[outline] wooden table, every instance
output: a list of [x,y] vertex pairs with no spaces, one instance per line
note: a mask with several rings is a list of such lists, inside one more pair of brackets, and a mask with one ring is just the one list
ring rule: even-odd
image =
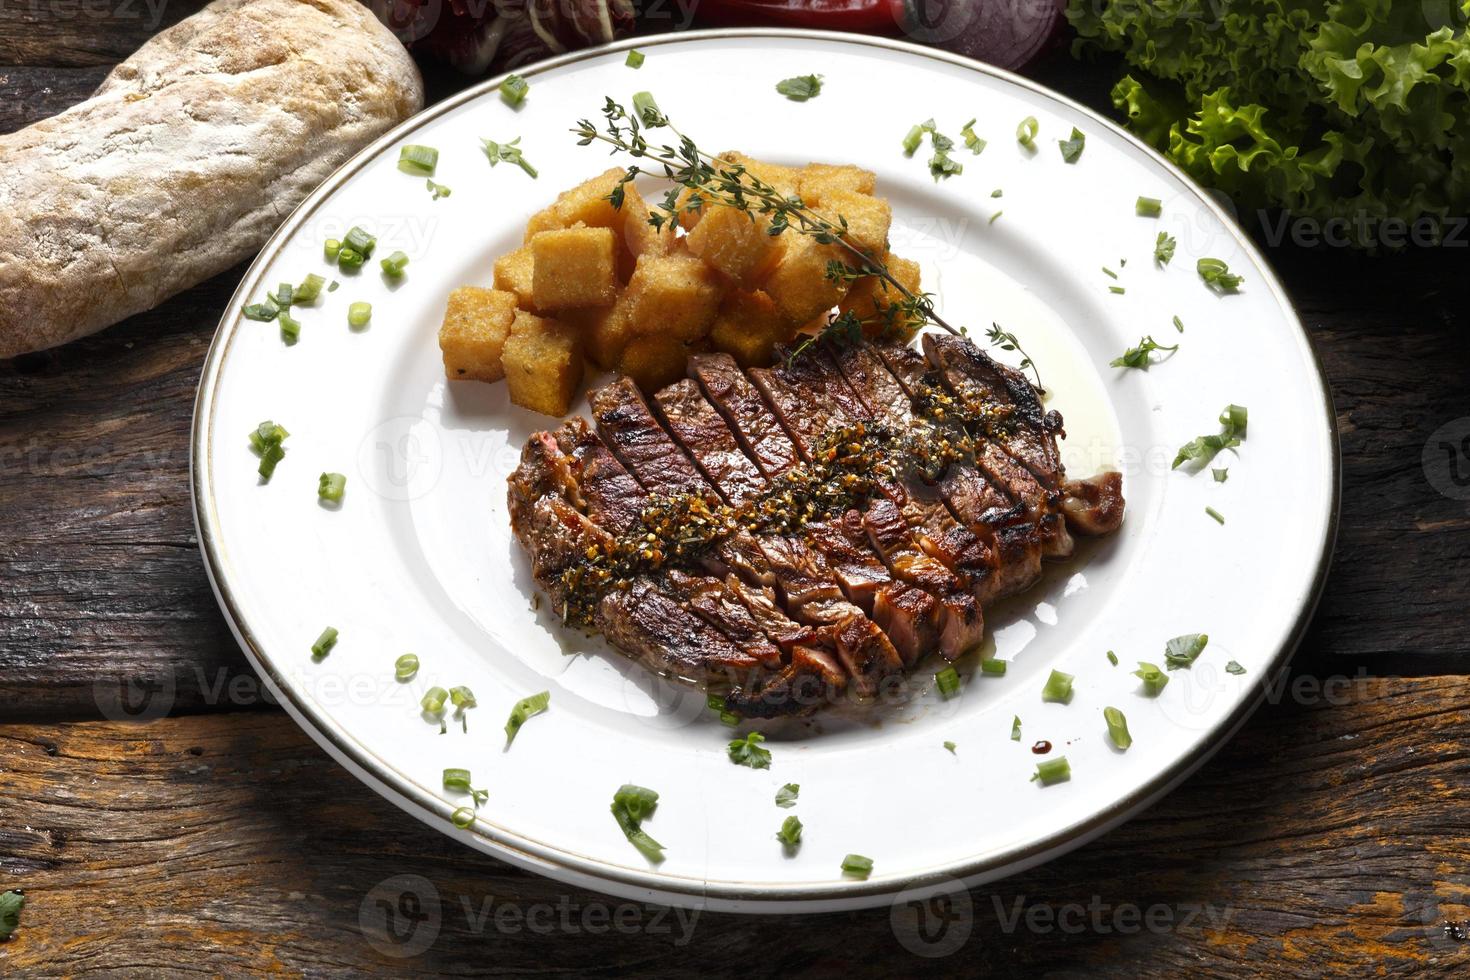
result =
[[[352,779],[265,698],[224,624],[204,577],[188,504],[188,435],[194,386],[215,325],[241,271],[226,274],[90,340],[0,365],[0,888],[24,887],[30,897],[19,932],[0,948],[0,974],[189,971],[529,973],[890,975],[902,970],[1169,975],[1267,971],[1304,976],[1466,969],[1470,947],[1459,924],[1470,919],[1470,639],[1470,489],[1457,489],[1430,435],[1451,422],[1470,432],[1470,315],[1463,248],[1378,256],[1286,247],[1269,251],[1318,347],[1336,399],[1344,461],[1341,535],[1328,588],[1285,690],[1277,693],[1214,760],[1151,811],[1069,856],[951,904],[935,945],[914,939],[918,908],[806,917],[679,916],[567,888],[472,852],[422,827]],[[145,3],[0,0],[0,132],[15,129],[79,101],[156,27]],[[1100,106],[1109,73],[1056,57],[1038,76]],[[410,944],[385,939],[379,898],[396,910]],[[128,721],[124,699],[169,707],[165,717]],[[179,0],[164,7],[164,25],[198,8],[199,0]],[[440,97],[462,82],[435,76],[430,87]]]

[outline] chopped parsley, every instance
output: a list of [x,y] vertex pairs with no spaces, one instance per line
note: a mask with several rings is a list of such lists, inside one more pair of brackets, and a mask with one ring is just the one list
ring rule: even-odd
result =
[[996,199],[1003,197],[1003,189],[997,188],[991,192],[991,198]]
[[1221,431],[1217,434],[1197,437],[1179,449],[1170,469],[1176,469],[1186,462],[1197,463],[1196,472],[1211,461],[1222,449],[1235,449],[1247,438],[1248,412],[1246,407],[1230,404],[1223,409],[1219,417]]
[[729,742],[727,749],[730,760],[737,765],[742,765],[754,769],[768,769],[771,763],[771,753],[760,745],[766,739],[760,732],[752,731],[743,738],[738,738]]
[[514,705],[504,729],[507,736],[506,747],[510,746],[519,731],[528,719],[549,709],[549,691],[544,691],[525,698],[519,701]]
[[784,820],[776,835],[786,848],[793,848],[798,847],[801,841],[803,826],[799,818],[795,815],[791,815]]
[[500,162],[506,162],[517,166],[534,179],[538,177],[538,171],[523,156],[522,151],[519,147],[520,136],[506,143],[500,143],[487,139],[481,139],[482,145],[492,167],[496,166]]
[[902,143],[905,155],[911,157],[921,145],[924,134],[928,133],[933,154],[928,162],[930,172],[936,181],[963,172],[963,165],[949,157],[949,152],[954,146],[953,140],[938,131],[935,120],[931,118],[910,128]]
[[1085,145],[1085,135],[1074,127],[1068,140],[1059,141],[1059,146],[1062,157],[1066,163],[1071,164],[1075,163],[1082,153]]
[[1110,362],[1110,366],[1117,367],[1147,370],[1152,362],[1149,355],[1153,352],[1160,351],[1172,352],[1177,351],[1178,345],[1169,346],[1158,344],[1150,335],[1141,338],[1137,346],[1129,348],[1119,357]]
[[794,806],[798,799],[800,788],[799,784],[793,783],[787,783],[778,790],[775,796],[775,803],[778,807],[785,808],[790,808]]
[[1110,738],[1118,749],[1125,750],[1131,746],[1132,741],[1123,712],[1114,707],[1105,707],[1104,715]]
[[1233,659],[1228,661],[1225,669],[1227,673],[1234,675],[1242,675],[1246,673],[1246,668]]
[[1166,266],[1174,256],[1177,244],[1177,239],[1165,232],[1160,231],[1157,237],[1154,249],[1154,259],[1160,266]]
[[1200,258],[1197,263],[1197,271],[1203,281],[1211,288],[1220,294],[1237,292],[1239,286],[1244,280],[1242,276],[1230,273],[1227,264],[1221,260],[1214,258]]
[[19,926],[20,916],[25,904],[25,894],[19,890],[8,890],[0,894],[0,941],[6,941]]
[[643,820],[652,815],[657,806],[659,794],[649,789],[631,784],[625,784],[615,793],[611,806],[611,812],[625,836],[648,860],[656,863],[663,860],[664,847],[641,829]]
[[956,743],[952,741],[947,740],[942,743],[944,748],[952,754],[956,754]]
[[814,74],[791,77],[777,83],[776,91],[790,100],[800,102],[806,101],[821,94],[823,76]]
[[1166,644],[1165,666],[1170,670],[1190,667],[1205,649],[1209,639],[1207,634],[1186,634],[1169,639]]

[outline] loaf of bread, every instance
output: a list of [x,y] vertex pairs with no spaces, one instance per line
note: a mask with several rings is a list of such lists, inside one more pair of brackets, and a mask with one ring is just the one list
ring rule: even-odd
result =
[[0,138],[0,358],[59,345],[145,310],[251,256],[304,197],[356,151],[423,106],[423,79],[401,43],[356,0],[220,0],[158,35],[112,71],[91,99],[56,116]]

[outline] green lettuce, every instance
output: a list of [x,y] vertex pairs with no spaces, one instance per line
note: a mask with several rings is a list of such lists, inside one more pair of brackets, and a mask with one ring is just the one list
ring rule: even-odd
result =
[[1427,216],[1438,220],[1470,213],[1470,0],[1342,0],[1338,3],[1288,0],[1069,0],[1068,17],[1078,33],[1074,53],[1097,49],[1120,52],[1136,71],[1119,80],[1111,96],[1132,130],[1202,183],[1226,191],[1241,207],[1281,207],[1298,217],[1349,222],[1356,245],[1373,244],[1372,226],[1392,217],[1410,223]]

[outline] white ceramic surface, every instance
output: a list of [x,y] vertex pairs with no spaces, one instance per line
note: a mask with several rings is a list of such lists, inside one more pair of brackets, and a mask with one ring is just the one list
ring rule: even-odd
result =
[[[734,910],[827,909],[885,904],[896,892],[992,880],[1063,853],[1127,818],[1195,769],[1243,720],[1300,635],[1325,572],[1335,526],[1337,450],[1331,403],[1300,324],[1263,260],[1209,198],[1113,124],[1024,80],[943,54],[887,41],[799,32],[724,31],[639,39],[643,69],[624,67],[626,44],[568,56],[526,72],[532,92],[520,112],[504,106],[488,83],[425,112],[360,154],[306,201],[261,252],[221,324],[201,382],[194,427],[194,494],[201,544],[218,597],[243,647],[297,721],[353,773],[437,831],[567,882],[635,898]],[[739,150],[780,163],[854,162],[873,170],[895,210],[894,251],[918,260],[944,315],[980,334],[996,320],[1032,353],[1067,423],[1070,474],[1116,465],[1125,472],[1128,519],[1115,537],[1086,545],[1032,592],[988,613],[995,655],[1012,662],[1006,677],[970,676],[961,697],[939,700],[928,663],[903,704],[767,727],[773,766],[757,772],[726,760],[727,729],[693,690],[657,681],[599,642],[565,631],[536,603],[526,561],[508,530],[504,482],[527,435],[551,421],[509,406],[504,386],[445,382],[435,335],[449,289],[489,281],[494,258],[518,244],[525,218],[568,186],[621,161],[576,145],[569,126],[644,88],[701,147]],[[400,248],[412,258],[405,281],[390,288],[371,265],[299,315],[301,342],[285,347],[274,324],[244,321],[239,310],[281,282],[324,273],[321,244],[357,223],[379,236],[378,256]],[[1224,483],[1168,469],[1178,445],[1217,428],[1216,415],[1230,401],[1250,408],[1250,432]],[[952,138],[969,118],[989,145],[979,157],[958,146],[965,173],[938,183],[898,146],[910,125],[932,116]],[[653,787],[663,796],[646,829],[667,847],[667,861],[651,866],[622,837],[607,808],[623,781]],[[1139,659],[1162,663],[1165,640],[1192,631],[1211,635],[1208,651],[1155,698],[1144,697],[1130,671]],[[423,689],[469,685],[480,704],[443,734],[417,710]],[[246,436],[264,418],[288,427],[287,455],[269,484],[259,484]],[[448,814],[468,801],[441,788],[446,766],[467,767],[490,795],[471,831],[453,829]],[[437,146],[442,201],[395,167],[400,145]],[[1107,366],[1145,333],[1180,350],[1147,372]],[[1214,296],[1195,274],[1197,257],[1223,258],[1247,280],[1238,296]],[[514,701],[548,688],[551,710],[529,722],[507,753],[501,729]],[[1038,738],[1071,761],[1073,779],[1047,788],[1031,782]],[[521,141],[540,178],[485,160],[480,138]],[[802,105],[780,97],[773,84],[796,72],[824,75],[822,95]],[[1042,703],[1040,689],[1051,668],[1077,675],[1071,704]],[[1101,710],[1123,708],[1136,741],[1126,753],[1110,746]],[[319,507],[315,487],[322,470],[348,475],[341,509]],[[787,855],[773,834],[790,813],[806,826],[800,851]],[[869,881],[843,879],[838,866],[849,851],[874,858]],[[326,624],[342,631],[336,650],[317,664],[308,647]],[[1076,126],[1088,137],[1082,158],[1068,166],[1056,146]],[[1151,261],[1157,231],[1177,235],[1178,253],[1166,269]],[[374,304],[370,328],[349,331],[345,307],[356,299]],[[394,659],[411,650],[423,659],[417,679],[395,682]],[[1022,149],[1013,132],[1026,115],[1040,120],[1036,151]],[[787,781],[802,785],[795,809],[777,809],[772,796]],[[1163,199],[1162,219],[1134,216],[1139,194]],[[1023,719],[1022,741],[1009,739],[1013,715]]]

